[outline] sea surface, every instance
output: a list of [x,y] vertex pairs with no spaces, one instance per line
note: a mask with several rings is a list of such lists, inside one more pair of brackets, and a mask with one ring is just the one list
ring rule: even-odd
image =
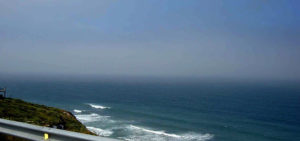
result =
[[182,81],[171,80],[157,81],[148,81],[144,80],[136,81],[112,80],[93,80],[73,79],[69,80],[41,79],[16,79],[0,78],[0,86],[7,86],[9,97],[18,98],[32,102],[60,108],[70,111],[90,130],[101,136],[114,138],[131,141],[300,141],[300,85],[295,83],[252,82],[232,81]]

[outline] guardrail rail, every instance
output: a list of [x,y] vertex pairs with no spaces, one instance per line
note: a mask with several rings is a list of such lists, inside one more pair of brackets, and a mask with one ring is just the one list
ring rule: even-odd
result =
[[22,138],[30,140],[39,141],[90,141],[117,141],[119,140],[102,137],[96,136],[80,133],[63,130],[40,126],[25,123],[3,119],[0,118],[0,133],[2,133]]

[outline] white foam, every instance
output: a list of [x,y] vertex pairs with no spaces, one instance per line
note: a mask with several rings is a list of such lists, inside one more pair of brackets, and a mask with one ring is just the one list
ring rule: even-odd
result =
[[121,138],[124,140],[133,141],[170,141],[168,140],[177,141],[205,141],[209,140],[213,138],[213,135],[209,134],[204,134],[189,132],[191,133],[177,134],[167,133],[164,131],[160,131],[152,130],[145,128],[132,125],[129,125],[127,128],[133,133],[126,137]]
[[110,107],[106,107],[101,105],[92,104],[88,104],[92,107],[98,109],[110,109]]
[[113,132],[109,130],[105,130],[100,128],[91,127],[87,127],[87,129],[96,134],[100,136],[111,136],[109,135],[113,134]]
[[75,115],[78,120],[84,123],[98,121],[105,119],[106,119],[110,116],[101,116],[95,113],[91,113],[93,114],[83,114]]
[[176,138],[180,138],[181,136],[174,134],[165,133],[164,131],[157,131],[151,130],[144,128],[132,125],[130,125],[131,128],[140,130],[151,133],[155,134],[168,136]]
[[82,110],[73,109],[75,110],[72,110],[76,113],[82,113]]
[[205,133],[207,134],[202,134],[192,133],[193,132],[189,133],[182,134],[182,139],[190,141],[204,141],[209,140],[213,138],[213,135],[211,134]]

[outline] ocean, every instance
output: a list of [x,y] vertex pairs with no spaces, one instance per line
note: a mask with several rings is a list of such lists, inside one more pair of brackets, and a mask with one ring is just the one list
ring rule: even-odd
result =
[[172,80],[154,81],[140,80],[133,81],[117,80],[107,80],[95,79],[91,80],[77,79],[63,80],[57,79],[16,79],[0,78],[0,86],[7,86],[9,97],[18,98],[23,100],[60,108],[70,111],[90,130],[101,136],[131,141],[300,141],[300,84],[289,82],[281,83],[230,81],[207,81],[203,80],[195,81],[182,81],[174,79]]

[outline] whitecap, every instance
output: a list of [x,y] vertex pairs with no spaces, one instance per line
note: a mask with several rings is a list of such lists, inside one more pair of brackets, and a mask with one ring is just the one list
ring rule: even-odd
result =
[[144,128],[132,125],[130,125],[130,129],[131,128],[144,131],[145,132],[147,132],[155,134],[168,136],[176,138],[180,138],[181,136],[174,134],[170,134],[163,131],[157,131]]
[[88,130],[100,136],[109,136],[114,133],[112,132],[114,131],[109,130],[105,130],[100,128],[91,127],[87,127]]
[[101,116],[95,113],[91,113],[93,114],[79,114],[74,116],[80,121],[84,123],[91,122],[93,122],[103,120],[108,120],[106,119],[110,117],[108,116]]
[[76,113],[82,113],[82,110],[74,109],[73,111]]
[[99,109],[110,109],[110,107],[106,107],[101,105],[91,104],[87,104],[94,108]]
[[214,136],[211,134],[205,133],[207,134],[202,134],[191,132],[189,133],[182,134],[182,139],[190,141],[204,141],[212,139]]
[[203,134],[191,132],[187,133],[179,134],[168,133],[164,131],[152,130],[147,128],[135,126],[134,125],[130,125],[127,127],[131,132],[132,133],[125,137],[123,137],[120,139],[131,141],[205,141],[209,140],[213,138],[213,135],[211,134]]

